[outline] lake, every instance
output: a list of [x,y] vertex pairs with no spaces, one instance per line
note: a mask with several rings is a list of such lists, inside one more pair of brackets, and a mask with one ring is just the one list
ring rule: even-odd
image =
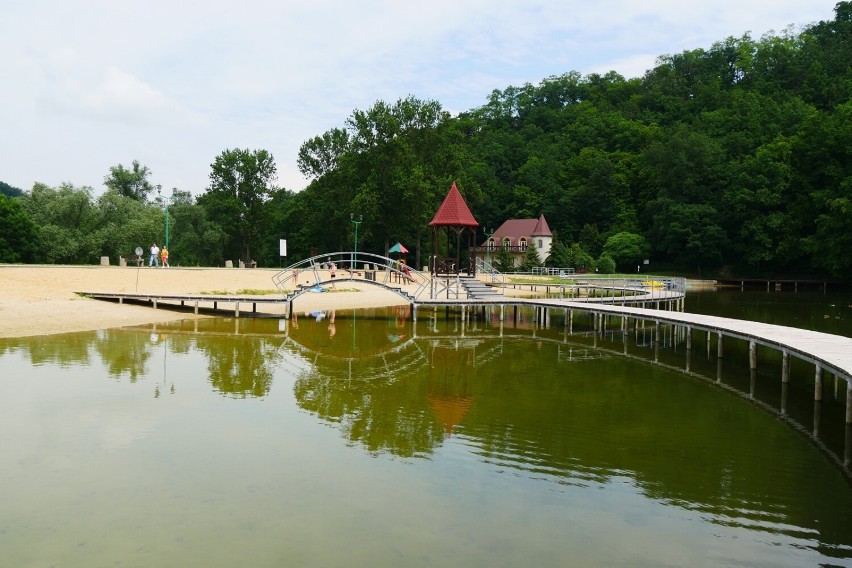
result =
[[[697,341],[689,374],[683,370],[683,344],[672,343],[654,364],[652,329],[637,329],[624,338],[618,330],[596,341],[579,313],[570,334],[557,312],[544,324],[525,311],[501,324],[495,313],[463,322],[455,312],[420,310],[415,324],[404,309],[299,313],[296,320],[225,318],[43,337],[0,340],[0,566],[602,566],[757,566],[852,565],[852,485],[843,459],[849,434],[844,424],[845,384],[827,384],[824,402],[813,404],[813,367],[794,362],[791,383],[782,391],[779,356],[763,351],[757,373],[750,375],[744,347],[727,341],[725,358],[705,357]],[[686,310],[793,325],[850,336],[851,297],[848,293],[727,291],[687,293]]]

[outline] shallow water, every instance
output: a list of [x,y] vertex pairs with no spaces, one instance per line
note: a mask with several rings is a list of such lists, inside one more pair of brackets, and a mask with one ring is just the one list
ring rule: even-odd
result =
[[735,344],[722,365],[695,354],[692,374],[683,373],[683,350],[665,348],[657,365],[645,329],[625,338],[615,334],[593,343],[579,316],[570,335],[556,315],[545,325],[524,311],[517,322],[483,318],[463,323],[456,313],[422,313],[415,327],[404,310],[302,314],[297,321],[223,319],[0,342],[0,566],[336,566],[562,566],[796,566],[826,564],[852,566],[852,487],[841,463],[844,449],[843,390],[824,402],[815,421],[806,368],[796,369],[780,415],[781,389],[770,355],[758,377],[743,376]]

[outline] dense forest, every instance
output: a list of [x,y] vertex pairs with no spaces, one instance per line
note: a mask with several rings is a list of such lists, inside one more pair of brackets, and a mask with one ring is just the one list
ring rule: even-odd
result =
[[618,242],[635,243],[656,269],[710,277],[719,275],[851,278],[852,270],[852,173],[849,156],[852,145],[852,2],[837,3],[834,20],[760,37],[729,37],[709,47],[661,57],[642,77],[627,79],[617,73],[581,75],[573,72],[491,92],[483,106],[451,117],[438,103],[409,96],[392,103],[378,101],[368,110],[355,110],[338,127],[304,142],[298,154],[299,168],[312,182],[300,193],[277,187],[274,157],[265,150],[227,149],[213,160],[208,189],[196,198],[177,187],[165,193],[151,182],[151,170],[137,163],[112,167],[103,180],[107,191],[97,196],[91,187],[35,185],[24,192],[0,182],[0,262],[93,263],[101,256],[129,255],[135,247],[163,241],[165,216],[169,221],[173,265],[221,265],[225,259],[254,259],[262,266],[279,266],[278,239],[288,239],[288,264],[317,252],[352,249],[355,218],[360,220],[357,249],[381,254],[396,241],[404,242],[421,261],[430,255],[428,223],[454,181],[482,227],[495,228],[507,219],[546,216],[557,241],[548,265],[589,268],[609,252],[619,263]]

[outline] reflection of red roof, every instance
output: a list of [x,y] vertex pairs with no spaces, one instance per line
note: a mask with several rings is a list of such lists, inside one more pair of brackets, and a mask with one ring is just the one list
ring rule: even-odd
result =
[[441,423],[447,435],[452,434],[453,429],[461,423],[468,412],[472,404],[472,397],[435,397],[429,396],[429,401],[435,415]]
[[470,226],[475,227],[479,225],[470,211],[463,197],[456,186],[454,181],[446,197],[429,225],[434,226],[438,225],[445,226]]
[[[552,237],[552,233],[545,219],[543,214],[537,219],[513,219],[505,221],[493,234],[491,238],[498,243],[502,242],[505,238],[509,238],[512,245],[517,245],[519,239],[522,237],[529,239],[535,236],[541,236]],[[487,240],[481,245],[487,247]]]

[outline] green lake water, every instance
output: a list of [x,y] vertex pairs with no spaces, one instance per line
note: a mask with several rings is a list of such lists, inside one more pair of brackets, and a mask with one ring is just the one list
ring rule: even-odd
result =
[[[300,314],[296,321],[230,318],[0,341],[0,567],[199,566],[852,566],[852,485],[844,459],[850,434],[844,424],[845,383],[827,383],[825,401],[813,404],[813,367],[794,362],[791,385],[782,392],[779,355],[761,351],[758,372],[750,376],[744,347],[731,340],[721,363],[696,340],[687,374],[683,346],[672,339],[655,362],[651,329],[633,329],[625,339],[618,330],[594,340],[589,323],[578,313],[569,334],[560,313],[538,322],[525,310],[504,322],[480,313],[466,323],[454,312],[419,310],[416,325],[403,309]],[[849,335],[852,298],[847,294],[738,292],[688,293],[686,310],[768,321]]]

